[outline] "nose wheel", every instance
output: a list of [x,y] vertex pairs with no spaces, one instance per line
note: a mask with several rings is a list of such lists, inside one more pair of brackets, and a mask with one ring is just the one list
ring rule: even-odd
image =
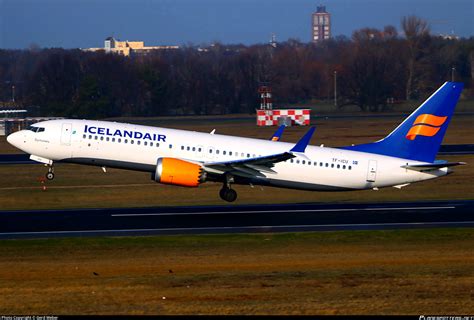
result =
[[48,171],[46,175],[46,178],[49,180],[53,180],[55,176],[54,173],[54,167],[52,166],[48,166]]
[[234,180],[233,176],[229,174],[226,174],[225,178],[225,182],[222,188],[219,193],[220,197],[224,200],[228,202],[232,202],[236,200],[237,198],[237,193],[235,190],[231,189],[231,183],[235,181]]

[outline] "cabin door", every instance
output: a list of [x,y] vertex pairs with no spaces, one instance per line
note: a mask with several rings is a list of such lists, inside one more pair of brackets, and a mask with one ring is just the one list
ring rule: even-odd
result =
[[62,124],[61,137],[61,144],[64,145],[70,146],[71,143],[72,125],[71,123],[64,123]]
[[377,161],[375,160],[369,160],[368,170],[367,177],[367,181],[370,182],[375,182],[376,178],[377,168]]

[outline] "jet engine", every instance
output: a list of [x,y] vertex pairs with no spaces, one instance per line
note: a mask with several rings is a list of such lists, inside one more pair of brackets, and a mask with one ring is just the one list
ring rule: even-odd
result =
[[156,168],[154,173],[152,173],[152,179],[159,183],[191,187],[197,187],[201,183],[205,182],[206,178],[206,173],[200,165],[186,161],[174,158],[158,158]]

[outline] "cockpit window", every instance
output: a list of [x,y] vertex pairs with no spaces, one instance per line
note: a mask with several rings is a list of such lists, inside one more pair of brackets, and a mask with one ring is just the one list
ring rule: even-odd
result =
[[30,126],[26,129],[34,132],[44,132],[45,130],[45,128],[43,127]]

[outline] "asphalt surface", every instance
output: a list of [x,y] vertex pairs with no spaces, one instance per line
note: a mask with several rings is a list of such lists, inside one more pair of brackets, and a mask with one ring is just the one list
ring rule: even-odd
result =
[[317,231],[352,230],[374,230],[447,227],[474,227],[474,199],[464,201],[444,201],[391,203],[317,204],[246,205],[175,207],[78,209],[64,210],[0,211],[0,239],[70,237],[85,236],[125,236],[171,234],[204,234]]
[[[442,145],[438,154],[443,155],[459,155],[474,154],[474,144],[460,144],[458,145]],[[33,161],[29,159],[29,155],[25,154],[0,154],[0,165],[25,164],[38,164],[38,162]]]

